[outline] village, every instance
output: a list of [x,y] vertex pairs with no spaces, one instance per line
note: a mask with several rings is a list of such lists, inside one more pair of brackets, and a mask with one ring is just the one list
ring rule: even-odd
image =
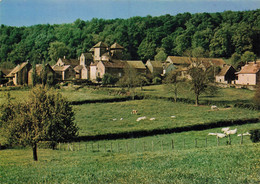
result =
[[[46,72],[48,77],[58,81],[88,80],[93,83],[97,83],[103,78],[106,73],[117,78],[121,78],[124,74],[124,69],[128,67],[135,69],[138,74],[163,77],[173,71],[177,71],[181,73],[181,78],[190,79],[188,71],[192,64],[197,58],[192,57],[168,56],[165,62],[151,60],[147,60],[145,64],[142,60],[123,60],[123,53],[124,47],[117,43],[110,46],[103,42],[99,42],[91,48],[88,53],[82,53],[78,59],[67,59],[66,56],[59,58],[56,64],[52,66],[46,63],[44,68],[41,64],[37,64],[33,70],[33,65],[29,61],[19,64],[11,70],[5,69],[1,69],[2,73],[2,77],[8,79],[2,86],[33,85],[33,73],[35,69],[36,76],[41,77],[44,69]],[[199,58],[201,67],[214,67],[214,73],[215,81],[218,86],[225,87],[248,88],[253,90],[258,83],[260,76],[260,59],[252,62],[247,62],[238,72],[232,65],[227,65],[223,59],[217,58]]]

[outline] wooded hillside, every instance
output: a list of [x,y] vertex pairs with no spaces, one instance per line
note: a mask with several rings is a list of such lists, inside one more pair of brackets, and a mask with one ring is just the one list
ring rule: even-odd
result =
[[[48,62],[54,59],[58,55],[64,54],[66,57],[77,58],[82,52],[86,52],[95,44],[99,41],[104,41],[110,45],[115,42],[125,47],[125,59],[143,59],[141,60],[153,59],[158,52],[169,55],[182,55],[184,51],[190,48],[202,47],[208,52],[210,57],[229,57],[234,53],[241,55],[246,51],[252,51],[258,56],[260,56],[260,8],[259,10],[238,12],[226,11],[222,13],[201,13],[195,14],[185,13],[172,16],[168,14],[163,16],[155,17],[150,16],[142,17],[134,17],[127,19],[121,19],[107,20],[94,18],[90,21],[76,20],[73,24],[50,25],[37,25],[29,27],[13,27],[1,25],[0,30],[0,61],[1,65],[10,66],[11,63],[15,64],[23,62],[27,60],[31,62],[36,61],[38,64],[44,60]],[[62,49],[61,53],[54,53]],[[54,49],[57,47],[61,49]]]

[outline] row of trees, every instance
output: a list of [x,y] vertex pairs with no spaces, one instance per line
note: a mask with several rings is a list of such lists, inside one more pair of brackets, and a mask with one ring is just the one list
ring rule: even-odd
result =
[[49,61],[57,61],[57,58],[66,55],[67,57],[76,58],[83,52],[87,52],[91,47],[99,41],[104,41],[110,45],[116,41],[125,47],[125,59],[140,59],[144,60],[156,58],[158,60],[164,59],[168,55],[183,55],[184,51],[190,48],[194,48],[201,47],[208,52],[210,57],[230,57],[235,53],[240,56],[246,51],[250,51],[259,56],[260,52],[259,44],[260,40],[260,19],[260,9],[257,10],[238,12],[226,11],[222,13],[201,13],[193,14],[187,13],[179,14],[175,16],[167,15],[156,17],[149,16],[143,17],[134,17],[127,19],[121,19],[107,20],[94,18],[90,21],[76,20],[73,24],[50,25],[37,25],[29,27],[13,27],[1,25],[0,30],[0,64],[10,67],[12,63],[16,64],[26,60],[42,62],[42,60]]

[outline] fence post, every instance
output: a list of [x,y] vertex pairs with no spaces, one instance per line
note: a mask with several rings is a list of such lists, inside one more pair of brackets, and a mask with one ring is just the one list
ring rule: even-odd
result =
[[154,142],[152,140],[152,151],[154,151]]
[[171,146],[172,144],[172,150],[174,150],[174,140],[172,138],[171,144],[172,142]]
[[126,151],[128,154],[128,142],[126,142]]
[[163,152],[163,140],[161,140],[161,148]]
[[240,143],[242,146],[243,142],[243,134],[241,134],[241,139]]

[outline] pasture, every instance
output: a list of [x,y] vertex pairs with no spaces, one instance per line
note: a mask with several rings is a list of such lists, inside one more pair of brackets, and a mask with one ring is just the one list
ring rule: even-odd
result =
[[[197,107],[191,104],[177,103],[164,100],[139,100],[123,102],[108,103],[86,104],[73,107],[76,113],[76,121],[80,129],[80,136],[128,132],[144,130],[165,129],[200,124],[202,124],[224,120],[235,120],[249,118],[258,118],[260,114],[259,112],[246,109],[236,108],[221,108],[217,111],[212,111],[209,106],[201,106]],[[133,109],[138,110],[138,115],[130,114]],[[137,118],[146,116],[146,120],[136,121]],[[150,120],[150,118],[155,118],[155,120]],[[170,117],[175,115],[175,118]]]
[[[191,131],[150,136],[140,138],[94,141],[85,141],[70,143],[75,151],[68,151],[68,143],[63,143],[57,148],[61,150],[39,149],[39,162],[32,161],[32,150],[28,148],[14,148],[0,151],[0,183],[145,183],[256,183],[260,181],[260,143],[253,144],[248,136],[243,137],[243,144],[241,144],[241,138],[236,135],[231,135],[232,145],[227,145],[227,137],[217,140],[215,136],[208,136],[209,132],[220,133],[221,128],[214,128],[201,131]],[[196,125],[202,125],[212,122],[255,118],[259,118],[260,112],[247,109],[236,108],[232,105],[237,101],[244,102],[250,102],[255,92],[243,89],[233,89],[220,89],[218,94],[212,97],[202,96],[202,100],[222,101],[227,103],[228,107],[221,106],[219,110],[213,111],[208,104],[197,107],[193,105],[179,102],[175,103],[167,100],[155,99],[132,100],[123,102],[101,103],[92,103],[73,106],[75,113],[75,120],[79,127],[79,136],[95,136],[109,134],[116,134],[139,131],[161,130]],[[110,91],[120,91],[120,88],[108,88],[96,89],[67,86],[57,90],[71,101],[96,100],[119,98],[123,97]],[[136,94],[162,97],[173,97],[162,84],[158,86],[146,86],[143,91],[136,89]],[[239,134],[254,129],[259,128],[260,122],[256,123],[230,126],[231,130],[237,128]],[[28,97],[29,89],[10,91],[13,100],[23,100]],[[184,87],[180,97],[191,99],[194,98],[188,87]],[[0,91],[0,103],[4,103],[6,91]],[[132,110],[137,110],[138,114],[131,114]],[[147,119],[136,121],[141,116]],[[0,137],[0,142],[4,144],[4,139]]]
[[[260,159],[260,145],[251,143],[245,136],[245,144],[241,145],[236,140],[231,146],[223,145],[217,146],[212,144],[207,147],[194,148],[193,146],[189,147],[188,142],[185,149],[182,148],[182,143],[176,146],[175,150],[168,149],[160,150],[140,150],[136,152],[115,151],[111,152],[95,151],[93,152],[83,149],[79,151],[66,151],[39,149],[39,162],[32,162],[32,154],[30,149],[18,149],[2,150],[0,160],[0,183],[145,183],[235,183],[257,183],[260,179]],[[178,133],[166,135],[161,135],[139,139],[117,140],[116,142],[124,143],[134,141],[147,142],[158,139],[166,141],[174,138],[177,142],[184,138],[187,140],[195,138],[204,138],[210,132],[218,132],[221,128],[207,130]],[[254,124],[231,127],[232,129],[236,127],[239,131],[243,132],[260,125]],[[105,143],[109,145],[112,141],[100,141],[100,145]],[[208,138],[214,140],[214,136]],[[82,146],[86,143],[81,142]]]

